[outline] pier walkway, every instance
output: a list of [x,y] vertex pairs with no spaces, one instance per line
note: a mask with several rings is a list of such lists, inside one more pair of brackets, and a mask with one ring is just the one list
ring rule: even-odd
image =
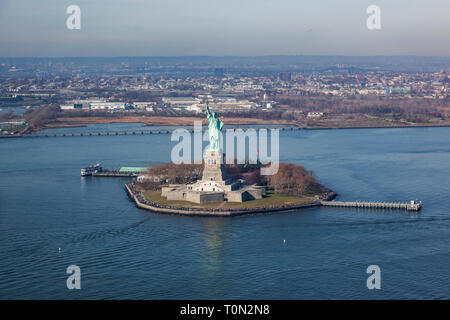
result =
[[322,206],[344,207],[367,208],[393,209],[405,209],[409,211],[419,211],[422,206],[422,201],[417,202],[413,200],[408,203],[401,203],[379,202],[363,202],[357,201],[353,202],[335,201],[321,201]]

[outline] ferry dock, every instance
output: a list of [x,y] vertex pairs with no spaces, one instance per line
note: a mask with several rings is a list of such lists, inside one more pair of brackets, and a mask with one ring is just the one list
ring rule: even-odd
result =
[[412,200],[408,203],[384,202],[364,202],[356,201],[352,202],[336,201],[321,201],[321,205],[325,206],[340,207],[368,208],[391,209],[405,209],[408,211],[417,211],[421,210],[422,206],[422,201],[416,201]]
[[140,174],[136,172],[121,172],[118,170],[105,170],[101,172],[95,172],[91,174],[91,176],[96,177],[138,177]]
[[81,169],[81,176],[86,177],[86,176],[99,177],[137,177],[147,171],[147,168],[143,167],[121,167],[120,169],[116,170],[105,169],[98,163],[92,166],[86,167]]

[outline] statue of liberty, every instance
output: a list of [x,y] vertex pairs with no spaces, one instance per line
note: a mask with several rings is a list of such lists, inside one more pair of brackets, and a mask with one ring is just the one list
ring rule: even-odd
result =
[[208,105],[208,101],[206,101],[206,104],[207,118],[209,122],[209,140],[210,144],[209,147],[209,151],[213,151],[220,152],[220,136],[219,132],[222,130],[223,124],[218,118],[216,112],[211,112],[209,109]]

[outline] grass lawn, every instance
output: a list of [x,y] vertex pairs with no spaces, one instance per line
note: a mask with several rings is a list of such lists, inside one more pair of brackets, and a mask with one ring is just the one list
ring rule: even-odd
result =
[[[220,208],[225,209],[240,209],[249,208],[270,207],[291,204],[299,204],[311,202],[311,198],[293,196],[267,191],[265,198],[248,201],[242,203],[232,202],[227,202]],[[146,199],[151,202],[157,203],[163,206],[171,206],[195,208],[213,209],[218,207],[223,203],[219,202],[217,203],[197,204],[186,201],[169,201],[165,198],[161,196],[161,191],[147,191],[143,193]]]

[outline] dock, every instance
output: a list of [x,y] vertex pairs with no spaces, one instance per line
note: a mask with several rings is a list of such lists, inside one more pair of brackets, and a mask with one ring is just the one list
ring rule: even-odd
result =
[[81,176],[86,177],[86,176],[99,177],[137,177],[141,175],[146,172],[148,168],[144,167],[121,167],[120,169],[116,170],[104,169],[99,163],[95,165],[87,167],[81,169]]
[[95,177],[138,177],[139,175],[139,173],[133,172],[121,172],[117,170],[105,170],[101,172],[96,172],[92,173],[92,176]]
[[364,202],[356,201],[352,202],[336,201],[321,201],[321,205],[325,206],[340,207],[368,208],[385,209],[404,209],[408,211],[417,211],[421,210],[422,206],[422,201],[417,201],[411,200],[409,203],[405,202],[397,202],[399,203],[393,202]]

